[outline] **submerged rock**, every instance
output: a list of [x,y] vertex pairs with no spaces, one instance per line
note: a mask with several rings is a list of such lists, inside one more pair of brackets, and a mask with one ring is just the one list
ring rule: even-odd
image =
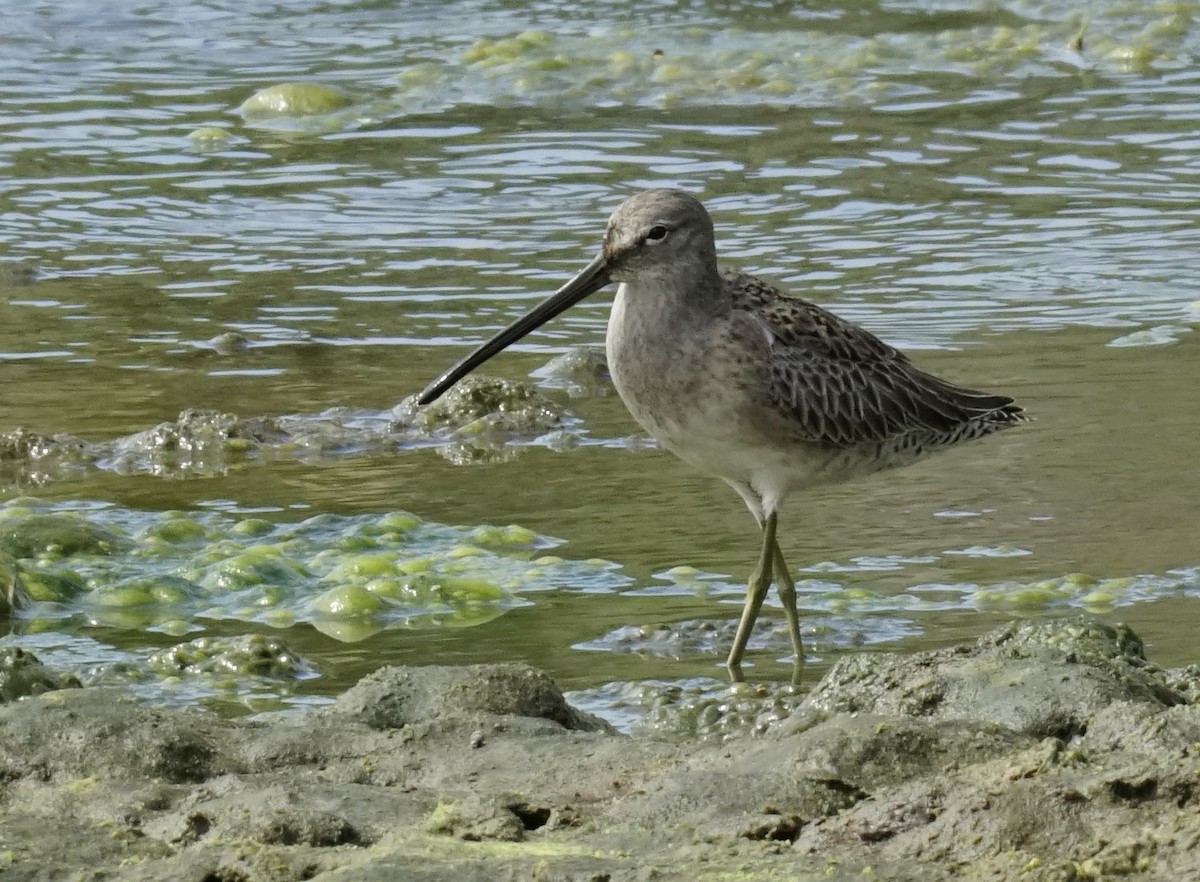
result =
[[747,737],[767,734],[780,720],[787,719],[804,698],[797,688],[783,684],[730,684],[714,680],[688,684],[643,684],[626,686],[623,702],[643,706],[646,714],[631,727],[634,735],[716,743],[739,741]]
[[607,394],[613,389],[604,348],[591,346],[580,346],[552,359],[534,373],[546,387],[564,389],[572,399]]
[[11,431],[0,433],[0,463],[35,463],[54,458],[70,461],[83,459],[86,452],[86,443],[73,436],[60,434],[49,436],[19,427]]
[[9,288],[23,287],[33,283],[38,275],[37,268],[32,264],[17,260],[0,260],[0,291]]
[[210,338],[206,343],[211,349],[221,355],[231,355],[243,352],[250,348],[250,339],[240,332],[228,331]]

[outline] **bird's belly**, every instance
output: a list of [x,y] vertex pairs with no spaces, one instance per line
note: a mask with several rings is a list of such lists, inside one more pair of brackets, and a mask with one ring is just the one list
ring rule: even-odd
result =
[[843,469],[836,452],[796,441],[780,443],[783,439],[767,436],[745,410],[732,404],[733,399],[716,396],[663,397],[656,389],[647,393],[636,384],[623,383],[618,369],[612,372],[617,391],[632,416],[659,445],[702,472],[731,482],[756,488],[775,487],[782,491],[839,480]]
[[784,490],[839,479],[837,453],[773,431],[758,384],[762,382],[743,361],[729,357],[728,348],[701,335],[682,333],[663,340],[660,323],[649,322],[627,299],[628,289],[623,284],[615,297],[606,343],[609,371],[618,394],[636,421],[663,447],[701,471],[733,483],[756,488],[769,485]]
[[736,483],[760,489],[768,485],[787,490],[839,480],[842,470],[836,452],[798,443],[781,446],[744,429],[735,422],[718,417],[710,421],[690,421],[683,424],[635,415],[638,421],[660,445],[702,472]]

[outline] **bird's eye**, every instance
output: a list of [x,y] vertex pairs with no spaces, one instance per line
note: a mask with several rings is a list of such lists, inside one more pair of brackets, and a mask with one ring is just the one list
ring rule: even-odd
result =
[[654,225],[647,233],[645,237],[646,241],[653,242],[657,242],[666,238],[669,231],[667,227],[662,225]]

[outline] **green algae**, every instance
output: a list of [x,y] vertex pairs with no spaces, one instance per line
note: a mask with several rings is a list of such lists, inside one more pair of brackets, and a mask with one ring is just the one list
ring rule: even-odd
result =
[[248,118],[276,117],[280,116],[295,117],[325,114],[341,109],[349,103],[348,98],[336,89],[316,83],[292,82],[272,85],[258,90],[239,105],[239,111]]
[[266,535],[274,529],[274,525],[264,519],[256,518],[251,518],[239,521],[232,526],[229,532],[236,536],[254,537]]
[[110,584],[101,584],[87,595],[87,603],[102,607],[124,608],[144,606],[172,606],[186,602],[198,593],[197,586],[185,579],[173,576],[162,575],[153,577],[137,577]]
[[[841,580],[806,578],[796,580],[799,607],[807,612],[840,614],[924,613],[953,608],[980,608],[1027,612],[1074,608],[1098,613],[1179,595],[1200,596],[1200,574],[1195,567],[1182,567],[1159,574],[1104,576],[1081,572],[1047,576],[1027,581],[1012,580],[983,585],[969,582],[925,583],[900,577],[881,583],[879,573],[903,573],[908,567],[933,565],[938,559],[937,555],[914,557],[897,556],[856,558],[847,563],[824,562],[806,566],[799,572],[816,572],[841,575]],[[745,588],[722,574],[702,571],[690,566],[677,566],[654,577],[664,583],[624,591],[630,596],[735,596],[740,599]],[[1028,557],[1029,551],[1011,546],[974,546],[946,551],[946,555],[980,557]]]
[[509,525],[505,527],[484,526],[474,529],[470,534],[472,542],[484,547],[493,548],[515,547],[532,548],[536,546],[538,538],[534,532],[518,525]]
[[389,627],[469,626],[529,603],[521,593],[550,589],[617,590],[627,581],[609,561],[573,561],[541,554],[557,542],[516,525],[455,527],[428,522],[406,511],[348,517],[325,514],[294,523],[239,518],[212,512],[143,512],[101,507],[86,511],[59,511],[55,506],[25,499],[0,505],[0,559],[40,607],[22,613],[26,627],[42,615],[58,618],[78,612],[91,623],[129,629],[155,628],[179,634],[207,619],[229,619],[284,628],[307,622],[340,639],[359,639]]
[[329,589],[316,597],[312,603],[312,608],[317,614],[339,617],[348,617],[369,616],[382,612],[388,604],[380,595],[367,590],[365,586],[354,584],[342,584]]
[[727,20],[718,29],[703,24],[667,29],[598,22],[585,29],[528,30],[477,35],[433,53],[413,57],[396,76],[396,91],[389,101],[403,110],[420,111],[452,104],[561,106],[591,109],[617,105],[668,108],[722,105],[742,106],[904,101],[914,97],[913,74],[937,74],[949,90],[966,92],[1010,79],[1078,77],[1096,72],[1110,74],[1188,69],[1195,51],[1194,12],[1175,3],[1150,6],[1128,2],[1093,10],[1060,10],[1048,15],[1001,11],[963,16],[928,27],[938,16],[896,17],[883,27],[861,32],[853,28],[798,26],[790,20],[775,28],[758,19]]
[[50,557],[69,557],[80,554],[98,554],[105,555],[123,550],[129,546],[129,542],[118,533],[95,524],[73,514],[61,513],[22,513],[20,508],[14,508],[11,516],[0,519],[0,550],[15,558]]
[[251,547],[201,568],[197,574],[202,587],[213,593],[270,585],[279,586],[300,584],[312,575],[298,562],[288,557],[285,550],[273,545],[261,545]]
[[198,544],[207,541],[207,533],[200,524],[184,516],[180,516],[149,526],[138,539],[145,542],[160,542],[173,545],[184,544]]
[[1079,607],[1094,612],[1104,612],[1123,606],[1165,597],[1187,584],[1169,576],[1142,575],[1131,577],[1099,578],[1085,573],[1070,573],[1063,576],[1039,580],[1031,583],[1008,582],[977,588],[968,594],[970,604],[991,608],[1002,607],[1042,611],[1060,607]]
[[31,600],[40,600],[50,602],[62,602],[70,600],[77,595],[86,593],[88,589],[82,577],[69,570],[47,566],[18,566],[20,579]]

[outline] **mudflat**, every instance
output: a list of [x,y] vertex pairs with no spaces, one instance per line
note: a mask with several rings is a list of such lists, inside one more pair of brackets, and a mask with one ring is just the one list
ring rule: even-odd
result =
[[744,733],[693,741],[631,736],[571,707],[545,673],[523,665],[381,668],[319,712],[251,721],[149,707],[110,689],[68,688],[26,657],[6,670],[37,693],[0,706],[0,875],[6,880],[180,880],[184,882],[257,882],[261,880],[466,880],[857,879],[1200,879],[1200,666],[1164,671],[1146,660],[1140,639],[1124,626],[1074,619],[1008,625],[973,644],[914,654],[864,653],[838,663],[786,718]]

